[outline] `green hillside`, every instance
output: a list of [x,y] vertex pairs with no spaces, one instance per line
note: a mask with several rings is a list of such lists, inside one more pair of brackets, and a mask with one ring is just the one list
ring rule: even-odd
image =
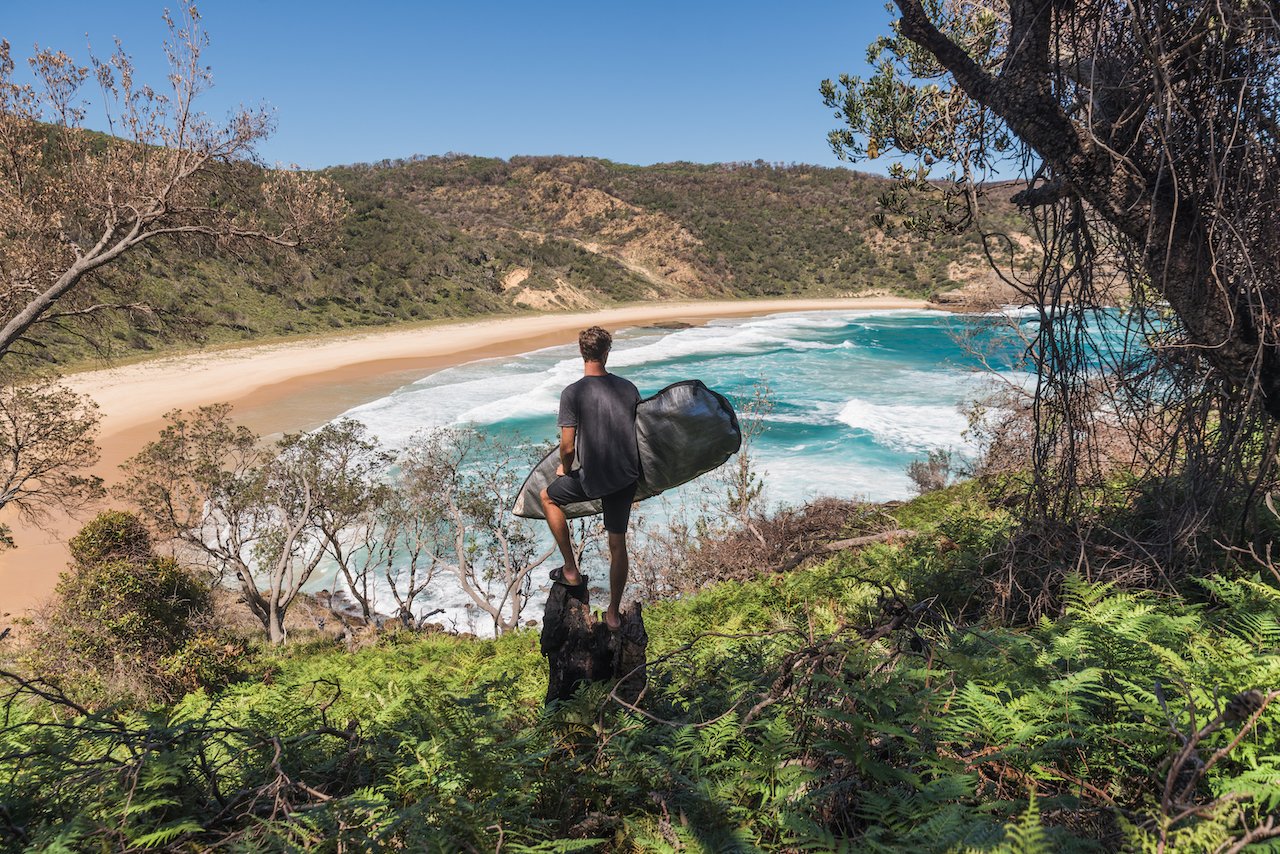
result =
[[[64,364],[82,360],[97,348],[119,358],[179,346],[205,345],[423,320],[540,310],[580,309],[653,299],[845,295],[873,290],[927,297],[987,271],[976,236],[938,235],[928,242],[893,229],[887,233],[872,222],[888,180],[847,170],[798,165],[673,163],[640,168],[593,159],[553,157],[504,160],[451,156],[332,168],[325,172],[344,189],[352,210],[332,243],[297,255],[271,251],[237,257],[219,247],[191,243],[150,246],[108,269],[95,286],[105,301],[118,302],[120,293],[150,309],[106,319],[87,336],[81,326],[47,327],[37,343],[39,360]],[[993,200],[991,229],[1017,230],[1012,208]]]

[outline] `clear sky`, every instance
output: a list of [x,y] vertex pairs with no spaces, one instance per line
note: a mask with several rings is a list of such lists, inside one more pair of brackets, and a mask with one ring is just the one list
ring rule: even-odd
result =
[[[216,84],[203,100],[203,111],[220,118],[240,103],[269,105],[277,112],[277,131],[259,150],[267,162],[296,163],[306,168],[452,151],[505,158],[519,154],[590,155],[638,165],[684,159],[699,162],[754,160],[838,164],[825,139],[836,121],[817,93],[822,78],[865,71],[865,46],[888,26],[883,0],[794,0],[790,3],[736,2],[424,2],[293,0],[206,0],[198,5],[211,42],[206,55]],[[162,8],[179,0],[0,0],[0,36],[11,43],[15,60],[24,65],[35,44],[63,49],[87,65],[86,34],[96,53],[106,56],[119,36],[147,82],[164,83]]]

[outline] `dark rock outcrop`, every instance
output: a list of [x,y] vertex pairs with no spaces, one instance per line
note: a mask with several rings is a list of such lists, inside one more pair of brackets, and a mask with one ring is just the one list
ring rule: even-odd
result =
[[622,622],[618,631],[612,633],[602,619],[596,618],[589,608],[586,583],[574,589],[558,583],[553,585],[546,605],[541,636],[541,649],[549,662],[549,680],[545,703],[568,699],[583,682],[622,679],[617,688],[618,697],[629,703],[635,703],[646,683],[645,660],[648,639],[643,621],[641,604],[637,603],[621,612]]

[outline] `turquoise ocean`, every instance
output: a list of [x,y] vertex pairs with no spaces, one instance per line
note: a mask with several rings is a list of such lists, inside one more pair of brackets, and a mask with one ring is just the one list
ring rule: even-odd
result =
[[[1035,319],[916,310],[777,313],[759,317],[716,320],[701,326],[680,329],[641,327],[617,330],[608,369],[631,380],[645,397],[676,381],[698,378],[740,406],[763,382],[774,402],[752,451],[771,506],[796,505],[824,495],[881,501],[911,497],[907,465],[935,449],[949,449],[962,458],[975,452],[963,408],[994,375],[1018,383],[1027,376],[1014,368],[1023,345],[1012,330]],[[402,448],[418,430],[467,425],[516,441],[549,444],[557,438],[556,415],[560,390],[582,374],[575,343],[508,357],[479,361],[439,371],[343,415],[361,421],[385,446]],[[446,623],[483,633],[488,619],[467,611],[461,591],[446,578],[438,579],[423,607],[446,609]],[[695,482],[660,499],[666,512],[701,492]],[[534,589],[545,586],[545,572],[535,574]],[[540,603],[533,603],[525,618],[540,616]]]

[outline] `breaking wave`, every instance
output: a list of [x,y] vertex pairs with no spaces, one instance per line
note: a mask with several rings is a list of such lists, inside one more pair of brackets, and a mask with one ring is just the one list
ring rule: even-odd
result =
[[838,415],[838,420],[852,429],[868,432],[876,443],[901,451],[914,452],[942,449],[971,450],[964,433],[968,425],[967,419],[957,409],[955,404],[947,405],[875,403],[854,397],[844,405]]

